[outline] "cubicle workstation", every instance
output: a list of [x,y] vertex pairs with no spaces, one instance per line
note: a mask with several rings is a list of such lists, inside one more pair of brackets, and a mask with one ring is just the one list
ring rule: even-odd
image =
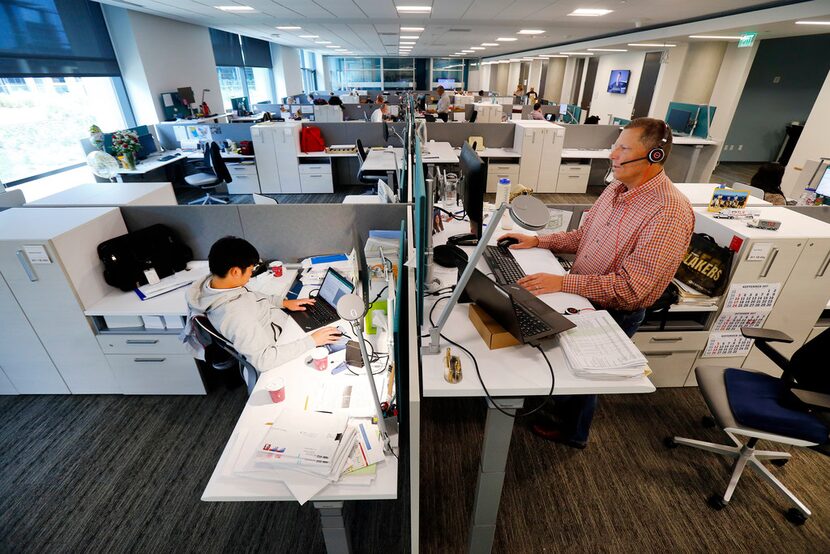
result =
[[116,183],[104,182],[84,184],[26,203],[24,207],[85,207],[108,206],[129,206],[146,205],[151,206],[178,205],[171,182],[153,183],[146,182],[136,183],[128,182]]

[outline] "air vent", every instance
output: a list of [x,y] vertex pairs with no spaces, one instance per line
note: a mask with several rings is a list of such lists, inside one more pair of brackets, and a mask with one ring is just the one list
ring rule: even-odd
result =
[[379,32],[381,33],[376,33],[380,36],[397,36],[398,34],[399,33],[391,32]]
[[472,30],[468,28],[451,28],[447,31],[450,32],[469,32]]

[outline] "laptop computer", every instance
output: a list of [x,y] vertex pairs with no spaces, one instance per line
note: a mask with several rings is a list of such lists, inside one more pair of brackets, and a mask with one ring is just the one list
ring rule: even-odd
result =
[[516,284],[500,285],[489,278],[478,270],[474,270],[464,290],[472,300],[518,340],[522,343],[535,346],[566,330],[573,328],[575,324],[557,312],[525,289]]
[[292,311],[288,313],[304,331],[311,331],[338,321],[340,318],[337,314],[336,306],[341,297],[354,291],[354,285],[334,269],[329,268],[323,280],[316,298],[316,302],[312,305],[306,305],[306,311]]

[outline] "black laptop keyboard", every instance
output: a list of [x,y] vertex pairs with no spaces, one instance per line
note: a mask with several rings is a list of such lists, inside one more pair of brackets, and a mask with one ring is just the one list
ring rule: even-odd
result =
[[553,329],[543,321],[514,303],[513,304],[513,308],[515,315],[523,336],[526,337],[531,337],[551,331]]
[[319,323],[319,326],[327,325],[339,319],[336,313],[328,304],[319,300],[311,305],[306,305],[306,315]]
[[512,284],[526,275],[518,264],[511,252],[507,249],[496,246],[488,245],[483,253],[483,257],[493,273],[494,280],[498,283],[504,285]]

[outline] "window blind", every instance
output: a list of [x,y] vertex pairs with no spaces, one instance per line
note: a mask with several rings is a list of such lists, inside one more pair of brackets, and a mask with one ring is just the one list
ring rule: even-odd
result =
[[239,35],[211,28],[210,35],[216,66],[226,66],[239,67],[243,66],[243,61],[242,50],[240,44]]
[[272,63],[270,49],[270,43],[266,41],[249,37],[242,35],[242,49],[245,67],[257,67],[272,68]]

